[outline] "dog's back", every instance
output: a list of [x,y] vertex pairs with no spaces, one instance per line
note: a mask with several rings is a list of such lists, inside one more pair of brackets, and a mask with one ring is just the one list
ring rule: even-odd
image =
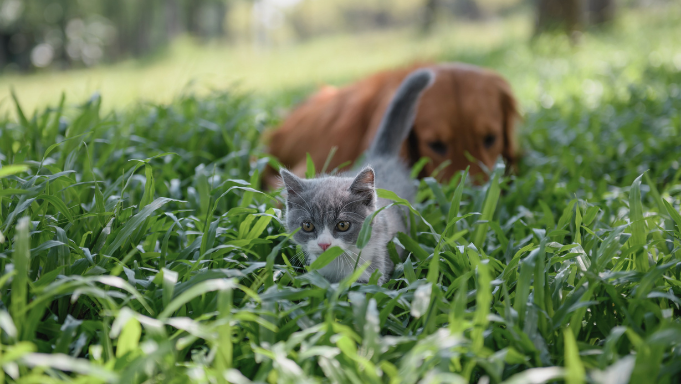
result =
[[279,127],[265,135],[265,140],[268,146],[268,153],[272,154],[284,165],[298,175],[305,170],[299,166],[306,161],[306,153],[310,153],[318,171],[325,162],[332,147],[337,146],[337,150],[329,165],[328,171],[346,162],[356,160],[369,146],[371,139],[365,142],[364,138],[371,127],[378,127],[382,113],[387,107],[392,95],[402,81],[416,66],[381,72],[358,82],[341,88],[325,87],[294,109]]
[[[327,169],[330,170],[348,161],[355,161],[370,145],[378,129],[381,119],[395,91],[407,75],[417,68],[429,67],[439,73],[435,85],[424,93],[424,99],[418,110],[416,123],[411,137],[403,146],[401,154],[410,165],[424,155],[435,160],[424,169],[427,175],[444,161],[448,160],[453,164],[442,173],[446,177],[472,163],[464,157],[466,152],[481,160],[488,166],[494,163],[499,153],[512,162],[515,149],[512,141],[513,123],[516,116],[514,99],[506,82],[500,76],[477,67],[457,64],[436,65],[428,64],[418,64],[403,68],[380,72],[343,88],[325,87],[295,109],[278,128],[265,135],[269,152],[297,175],[302,176],[306,168],[306,153],[310,153],[317,169],[321,170],[333,146],[338,147]],[[484,133],[477,132],[494,124],[494,130],[499,140],[491,150],[483,147]],[[449,152],[443,156],[431,149],[434,140],[445,140],[451,140]],[[268,168],[265,175],[265,183],[270,187],[275,187],[278,182],[277,173]],[[492,123],[481,121],[483,117],[494,115],[497,121]],[[472,164],[473,173],[482,171],[478,164]],[[498,89],[498,95],[488,95],[488,89]],[[480,105],[469,106],[471,100]]]

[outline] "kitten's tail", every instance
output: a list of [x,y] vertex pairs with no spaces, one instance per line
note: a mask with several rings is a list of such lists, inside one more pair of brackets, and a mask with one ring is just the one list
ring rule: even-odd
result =
[[414,122],[418,102],[423,91],[431,85],[435,79],[435,75],[433,71],[429,69],[420,69],[413,72],[405,78],[396,92],[382,119],[381,124],[368,152],[368,157],[383,156],[398,156],[402,143],[406,138]]

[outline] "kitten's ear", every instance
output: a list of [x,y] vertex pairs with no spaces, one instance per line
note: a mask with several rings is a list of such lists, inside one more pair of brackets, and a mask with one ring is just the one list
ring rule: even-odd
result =
[[375,174],[372,168],[367,166],[363,169],[360,172],[355,178],[351,186],[350,187],[350,191],[354,194],[359,195],[364,198],[364,203],[367,205],[373,205],[375,202],[375,191],[374,187],[375,179]]
[[287,197],[290,198],[294,197],[302,192],[303,189],[302,180],[292,173],[287,170],[282,168],[280,174],[284,183],[285,188],[287,192]]

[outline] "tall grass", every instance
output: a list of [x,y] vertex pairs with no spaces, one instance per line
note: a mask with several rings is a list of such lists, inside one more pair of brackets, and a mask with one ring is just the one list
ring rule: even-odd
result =
[[[65,101],[29,116],[14,102],[17,117],[0,120],[0,382],[35,383],[67,382],[90,383],[195,383],[302,382],[399,383],[678,382],[681,378],[679,307],[681,284],[681,168],[681,74],[671,62],[640,62],[633,77],[625,67],[606,66],[614,81],[601,83],[604,89],[595,106],[573,85],[570,69],[550,87],[563,90],[564,101],[528,109],[521,137],[525,154],[517,176],[505,176],[500,165],[487,185],[475,188],[461,175],[442,185],[426,180],[420,182],[412,232],[398,237],[410,253],[384,286],[354,284],[357,274],[336,285],[302,266],[281,222],[279,193],[262,191],[258,178],[267,161],[259,146],[260,132],[272,122],[272,107],[251,94],[220,92],[198,98],[187,94],[169,105],[144,104],[122,112],[103,113],[98,95],[74,109]],[[592,79],[603,75],[602,68],[589,72]]]

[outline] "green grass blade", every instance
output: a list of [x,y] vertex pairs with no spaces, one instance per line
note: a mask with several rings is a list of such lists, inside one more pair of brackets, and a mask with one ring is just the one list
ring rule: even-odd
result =
[[579,204],[575,204],[575,229],[574,242],[581,245],[582,243],[581,233],[582,217],[580,209]]
[[[635,179],[631,187],[629,197],[629,202],[631,225],[631,238],[630,242],[631,246],[645,245],[647,235],[647,229],[646,224],[643,220],[643,212],[640,189],[641,181],[643,175],[641,175]],[[648,271],[649,266],[647,252],[637,252],[635,256],[635,261],[636,269],[642,272]]]
[[[466,182],[469,170],[468,166],[462,175],[458,185],[452,197],[451,201],[449,205],[450,209],[447,215],[447,223],[449,224],[456,219],[459,215],[461,200],[463,194],[463,190]],[[452,226],[444,236],[448,237],[452,235],[456,228]]]
[[525,259],[520,262],[520,272],[517,283],[515,300],[514,301],[514,308],[518,314],[520,324],[523,324],[526,312],[527,305],[535,266],[535,259],[541,250],[538,249],[533,249]]
[[433,193],[443,215],[447,215],[450,210],[450,204],[447,200],[445,196],[439,183],[433,177],[428,177],[423,180],[429,187]]
[[153,201],[154,196],[155,192],[153,172],[153,168],[149,164],[145,164],[145,172],[146,180],[145,184],[144,193],[141,200],[139,204],[139,208],[140,210],[146,206]]
[[491,281],[487,262],[482,262],[477,265],[476,298],[476,307],[473,320],[475,327],[471,334],[471,339],[474,351],[481,351],[484,344],[484,339],[483,334],[489,322],[488,317],[492,300],[492,296],[490,283]]
[[314,260],[310,266],[310,270],[315,270],[320,269],[324,267],[334,260],[339,256],[345,252],[339,247],[335,246],[330,248],[325,251],[318,257]]
[[126,354],[137,350],[142,332],[142,328],[138,320],[133,317],[130,317],[124,326],[118,338],[118,341],[116,349],[116,357],[121,358]]
[[29,129],[31,125],[27,119],[24,113],[17,96],[13,87],[12,87],[10,91],[12,99],[13,99],[18,117],[21,124],[25,129]]
[[327,171],[328,167],[330,164],[332,159],[336,152],[338,148],[337,146],[333,146],[330,151],[320,173],[325,174]]
[[14,267],[15,274],[11,285],[12,289],[10,297],[11,301],[10,307],[10,311],[18,332],[20,335],[25,321],[25,314],[24,309],[27,304],[28,287],[29,279],[28,275],[29,271],[30,251],[29,229],[30,221],[26,216],[18,220],[16,228],[15,247],[12,260]]
[[668,213],[675,223],[678,229],[679,233],[681,233],[681,214],[675,209],[673,207],[670,203],[665,200],[664,199],[663,203],[667,213]]
[[575,338],[570,328],[565,328],[563,334],[564,334],[565,356],[565,366],[566,370],[565,379],[566,384],[583,384],[585,381],[585,369],[580,358],[579,351]]
[[105,254],[111,254],[124,244],[124,242],[128,240],[135,230],[150,217],[153,212],[165,204],[175,200],[167,198],[158,198],[145,207],[138,213],[128,220],[116,237],[102,252]]
[[397,237],[407,250],[415,255],[418,260],[423,261],[427,259],[429,255],[417,242],[407,235],[402,233],[398,233]]
[[47,195],[43,194],[36,197],[36,200],[45,200],[51,204],[68,219],[69,222],[73,222],[74,220],[73,216],[64,202],[56,197],[52,195]]
[[499,178],[496,173],[489,185],[483,205],[482,214],[480,218],[481,223],[478,225],[473,234],[473,242],[479,250],[481,248],[486,236],[488,226],[486,221],[492,220],[500,194]]
[[554,216],[552,211],[550,207],[542,200],[538,200],[538,202],[542,210],[546,227],[546,228],[551,229],[555,228],[556,225]]
[[18,174],[24,172],[25,172],[30,168],[26,165],[16,164],[14,165],[6,165],[1,167],[0,170],[0,179],[8,176]]
[[314,163],[309,153],[307,153],[306,156],[306,171],[305,175],[307,179],[312,179],[316,176],[316,172]]
[[217,280],[213,279],[198,283],[180,294],[171,301],[157,317],[160,320],[164,320],[168,318],[176,311],[191,300],[206,293],[221,290],[232,289],[235,287],[235,283],[230,280]]

